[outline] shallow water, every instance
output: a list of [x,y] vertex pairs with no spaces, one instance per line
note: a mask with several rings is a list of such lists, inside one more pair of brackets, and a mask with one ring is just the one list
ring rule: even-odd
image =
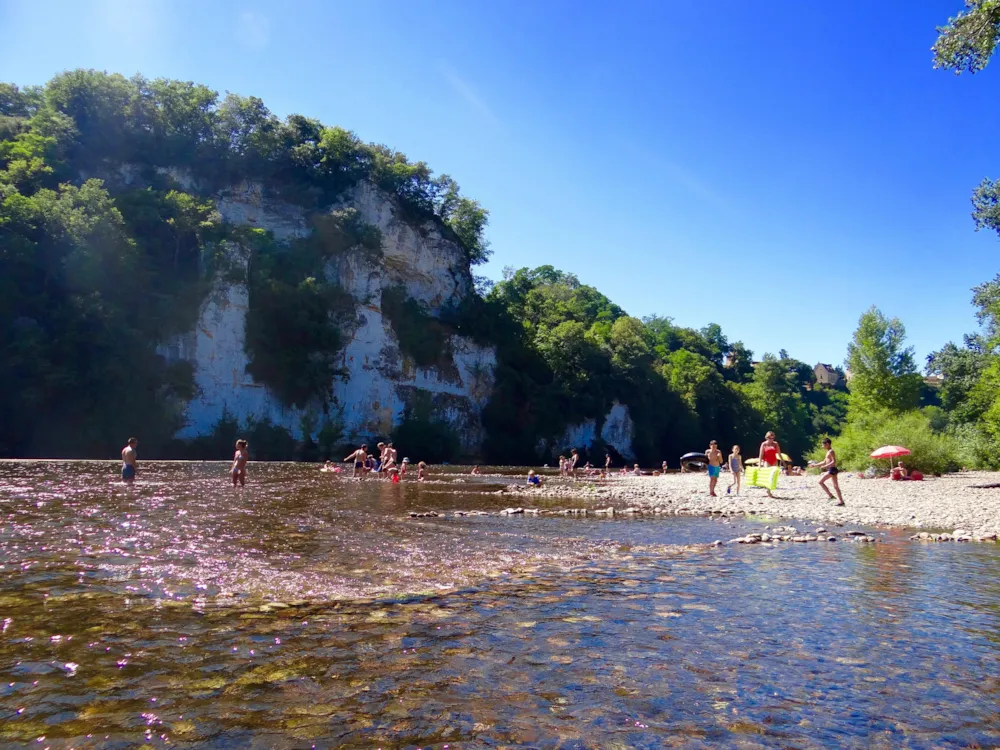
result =
[[[713,747],[1000,747],[1000,548],[996,545],[923,545],[907,542],[905,532],[885,533],[877,546],[847,543],[693,549],[682,545],[736,537],[767,522],[677,518],[451,517],[410,519],[409,510],[498,510],[512,503],[495,491],[511,477],[468,477],[451,470],[424,484],[355,482],[299,464],[253,464],[249,487],[235,491],[225,485],[227,465],[196,463],[143,464],[141,481],[131,490],[116,484],[114,464],[81,462],[0,462],[0,745],[12,747],[133,747],[138,745],[210,747]],[[580,506],[584,502],[547,499],[546,508]]]

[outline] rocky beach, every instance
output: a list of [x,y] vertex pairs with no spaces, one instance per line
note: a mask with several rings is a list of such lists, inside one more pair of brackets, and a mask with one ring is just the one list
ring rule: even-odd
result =
[[768,498],[764,489],[743,487],[741,494],[725,493],[732,476],[723,474],[718,487],[719,497],[710,497],[707,491],[708,477],[704,474],[670,474],[658,476],[613,476],[606,480],[580,479],[574,482],[554,478],[539,489],[514,484],[504,491],[518,498],[518,504],[528,509],[534,504],[545,506],[544,499],[577,497],[645,513],[694,514],[742,514],[817,521],[833,524],[901,527],[948,532],[963,531],[971,538],[989,537],[1000,532],[1000,472],[965,472],[917,481],[892,482],[886,479],[863,479],[843,471],[839,478],[846,505],[840,508],[826,498],[815,475],[782,477],[773,498]]

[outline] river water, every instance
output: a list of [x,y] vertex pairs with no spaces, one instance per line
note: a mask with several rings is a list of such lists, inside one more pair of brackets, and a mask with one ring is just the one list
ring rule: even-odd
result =
[[[143,463],[139,483],[128,489],[115,482],[116,465],[97,462],[2,462],[0,474],[0,747],[316,747],[451,748],[872,747],[885,748],[1000,747],[1000,546],[908,543],[906,532],[875,532],[884,544],[829,543],[711,548],[689,546],[744,534],[776,519],[503,517],[452,515],[455,510],[498,510],[511,504],[496,490],[515,477],[469,477],[452,468],[424,483],[357,482],[301,464],[251,464],[250,484],[241,491],[227,486],[225,463]],[[408,518],[408,511],[449,511],[440,518]],[[549,508],[568,507],[566,500],[541,501]]]

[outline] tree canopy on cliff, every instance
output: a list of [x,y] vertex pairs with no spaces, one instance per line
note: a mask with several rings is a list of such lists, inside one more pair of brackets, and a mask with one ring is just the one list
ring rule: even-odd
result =
[[[40,88],[0,84],[0,409],[0,455],[103,455],[132,431],[142,431],[146,448],[163,448],[180,425],[183,404],[195,394],[189,363],[168,361],[156,349],[173,335],[192,330],[212,277],[224,262],[226,242],[237,241],[251,252],[248,352],[254,377],[263,379],[288,403],[303,404],[329,391],[340,337],[331,319],[345,296],[320,273],[324,252],[337,243],[305,242],[288,253],[246,228],[227,226],[213,207],[218,191],[247,180],[259,181],[273,196],[299,205],[307,212],[325,210],[360,180],[368,180],[394,199],[405,221],[432,223],[464,249],[469,264],[485,262],[490,252],[484,235],[489,213],[462,193],[454,180],[385,146],[363,143],[354,133],[299,115],[277,119],[258,98],[218,93],[194,83],[77,70],[62,73]],[[369,252],[378,238],[347,220],[337,237],[351,237],[361,252]]]

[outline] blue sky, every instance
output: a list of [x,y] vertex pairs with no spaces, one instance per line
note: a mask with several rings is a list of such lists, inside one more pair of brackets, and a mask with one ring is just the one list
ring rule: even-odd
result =
[[480,271],[498,279],[504,267],[548,264],[573,272],[635,315],[662,314],[694,328],[717,321],[731,340],[741,339],[758,355],[783,348],[802,360],[841,363],[858,316],[872,303],[903,320],[920,357],[975,327],[969,289],[999,272],[1000,243],[994,233],[976,232],[969,216],[971,190],[986,176],[1000,177],[1000,140],[993,137],[1000,114],[1000,60],[980,75],[957,77],[930,67],[935,28],[962,7],[962,0],[839,0],[833,4],[792,0],[660,0],[651,2],[521,1],[203,2],[184,0],[0,0],[0,79],[22,84],[42,83],[60,70],[81,67],[199,81],[219,90],[259,96],[279,116],[297,112],[354,130],[365,140],[385,143],[453,177],[491,211],[492,261]]

